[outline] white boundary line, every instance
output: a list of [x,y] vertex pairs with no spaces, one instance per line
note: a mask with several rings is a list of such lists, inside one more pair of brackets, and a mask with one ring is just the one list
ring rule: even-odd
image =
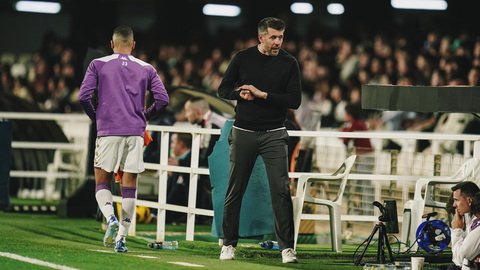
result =
[[159,259],[159,258],[154,256],[140,255],[133,255],[136,257],[150,259]]
[[44,261],[15,254],[11,253],[4,252],[0,252],[0,256],[20,261],[29,263],[31,264],[43,266],[55,269],[62,270],[78,270],[77,268],[67,267],[69,266],[60,265]]
[[206,267],[203,265],[195,264],[184,262],[166,262],[168,263],[178,265],[190,267]]

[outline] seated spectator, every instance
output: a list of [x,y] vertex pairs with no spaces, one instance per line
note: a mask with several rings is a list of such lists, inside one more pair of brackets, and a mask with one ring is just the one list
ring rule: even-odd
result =
[[[344,132],[369,131],[365,121],[362,118],[362,112],[360,107],[356,104],[349,104],[345,106],[345,126],[340,130]],[[369,138],[354,138],[356,139],[348,138],[343,138],[344,143],[348,146],[351,141],[353,141],[353,145],[355,149],[355,154],[363,154],[371,152],[373,149]]]
[[[193,97],[186,102],[184,108],[186,118],[191,124],[198,125],[203,128],[222,128],[227,119],[224,117],[212,111],[208,103],[204,98],[198,97]],[[205,209],[212,209],[210,180],[208,176],[201,176],[199,179],[197,199],[197,207]],[[219,137],[218,135],[211,136],[211,135],[206,134],[201,137],[200,147],[199,166],[204,167],[208,167],[208,157],[213,151],[214,146]],[[203,221],[203,216],[197,219],[200,223],[204,223],[207,221]]]
[[[355,205],[354,199],[349,201],[348,212],[350,214],[364,214],[369,215],[373,214],[373,207],[370,202],[374,200],[373,194],[374,190],[371,181],[357,180],[352,180],[351,184],[347,192],[351,194],[363,194],[358,199],[358,205]],[[356,171],[360,173],[372,173],[373,169],[374,159],[369,153],[374,151],[369,138],[343,138],[344,143],[350,151],[358,155],[357,162]],[[345,105],[345,126],[340,130],[346,132],[369,131],[366,123],[362,118],[362,111],[359,104],[350,104]],[[356,208],[358,212],[354,212]]]
[[[188,173],[170,172],[168,173],[167,188],[167,198],[166,203],[171,204],[187,206],[188,202],[188,195],[189,181],[190,177]],[[186,167],[190,167],[191,159],[191,135],[184,133],[173,133],[171,136],[170,150],[172,155],[168,160],[169,165]],[[167,211],[167,215],[166,217],[167,223],[176,222],[186,222],[186,214],[171,211]]]
[[462,270],[479,269],[478,257],[480,254],[480,241],[477,240],[480,238],[480,229],[478,228],[480,224],[480,190],[474,182],[466,181],[465,182],[461,182],[452,187],[453,195],[453,206],[455,210],[455,214],[451,223],[452,231],[452,260],[454,264],[447,269],[449,270]]

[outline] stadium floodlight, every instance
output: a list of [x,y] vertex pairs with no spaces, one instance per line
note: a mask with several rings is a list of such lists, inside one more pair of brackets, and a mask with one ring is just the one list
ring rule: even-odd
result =
[[327,5],[327,10],[329,14],[334,15],[340,15],[344,13],[345,9],[343,5],[339,3],[331,3]]
[[204,5],[203,10],[202,10],[204,15],[213,16],[234,17],[238,16],[241,12],[241,8],[240,7],[235,5],[215,4],[208,4]]
[[60,12],[61,8],[61,4],[56,2],[34,1],[18,1],[15,5],[15,11],[26,12],[41,13],[52,14],[56,14]]
[[400,9],[410,9],[431,10],[446,10],[448,6],[447,2],[444,0],[391,0],[391,4],[393,8]]
[[290,9],[294,14],[309,14],[313,12],[313,8],[312,4],[305,2],[295,2],[291,4]]

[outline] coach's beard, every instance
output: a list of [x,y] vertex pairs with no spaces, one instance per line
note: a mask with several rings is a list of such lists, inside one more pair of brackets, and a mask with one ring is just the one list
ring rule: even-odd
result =
[[277,48],[271,48],[270,51],[269,55],[274,56],[278,55],[280,49],[279,47]]

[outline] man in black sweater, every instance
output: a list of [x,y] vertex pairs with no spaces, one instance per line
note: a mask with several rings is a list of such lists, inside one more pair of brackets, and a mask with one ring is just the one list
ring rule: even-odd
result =
[[231,154],[230,178],[224,205],[223,229],[224,235],[223,245],[220,257],[221,261],[234,259],[235,248],[238,242],[239,221],[242,199],[248,183],[257,156],[261,155],[266,166],[275,221],[276,236],[282,251],[282,263],[298,262],[293,248],[294,242],[293,208],[290,194],[288,172],[288,141],[289,137],[284,124],[288,108],[297,109],[301,102],[301,93],[300,72],[296,59],[280,48],[283,41],[285,26],[284,22],[276,18],[268,17],[261,20],[258,25],[258,45],[239,52],[234,57],[226,71],[218,91],[220,97],[231,100],[237,100],[235,122],[229,138]]

